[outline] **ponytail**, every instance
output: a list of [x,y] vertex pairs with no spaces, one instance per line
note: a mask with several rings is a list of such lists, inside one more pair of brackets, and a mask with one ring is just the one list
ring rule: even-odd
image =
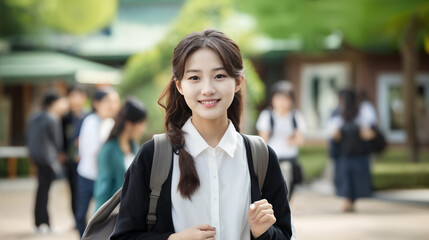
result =
[[[200,185],[200,182],[193,158],[183,147],[185,144],[184,133],[181,129],[185,123],[192,115],[191,109],[187,105],[183,97],[176,88],[176,84],[173,77],[172,78],[169,85],[163,92],[158,100],[158,104],[165,109],[166,113],[164,126],[166,131],[167,136],[173,146],[175,146],[174,152],[179,156],[180,180],[179,179],[178,189],[183,197],[190,199],[193,193],[197,190]],[[166,104],[162,103],[162,100],[167,96]]]

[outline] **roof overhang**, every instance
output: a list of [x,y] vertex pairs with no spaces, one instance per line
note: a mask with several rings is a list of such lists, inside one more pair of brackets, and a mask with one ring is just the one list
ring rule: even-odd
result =
[[0,56],[0,81],[4,84],[11,84],[34,83],[46,81],[64,80],[70,82],[76,82],[90,84],[119,84],[121,77],[121,72],[115,68],[86,60],[77,57],[55,52],[17,52]]

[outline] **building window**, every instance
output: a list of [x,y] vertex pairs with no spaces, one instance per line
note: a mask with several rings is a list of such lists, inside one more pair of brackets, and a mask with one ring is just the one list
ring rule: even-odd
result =
[[[403,99],[402,97],[403,93],[401,85],[402,85],[402,77],[401,73],[383,73],[378,76],[378,98],[377,98],[380,121],[380,127],[385,131],[388,140],[393,143],[404,143],[406,139],[404,130],[405,126],[405,120],[403,112]],[[415,100],[415,106],[417,133],[419,139],[421,143],[429,143],[429,74],[417,74],[417,86]]]

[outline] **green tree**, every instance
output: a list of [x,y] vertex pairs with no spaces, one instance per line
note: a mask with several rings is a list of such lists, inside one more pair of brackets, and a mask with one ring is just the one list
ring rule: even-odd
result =
[[47,31],[57,31],[62,33],[75,34],[86,34],[100,29],[107,26],[114,19],[117,9],[117,0],[75,0],[71,1],[67,0],[2,0],[0,3],[0,37],[14,37],[22,35],[44,33]]
[[415,78],[418,67],[418,51],[422,45],[423,35],[429,35],[429,2],[425,0],[411,0],[407,1],[397,0],[372,0],[346,1],[324,0],[315,1],[311,0],[289,0],[265,2],[256,0],[242,0],[238,2],[241,9],[257,17],[259,29],[274,38],[284,39],[292,37],[299,38],[303,44],[303,50],[309,52],[318,52],[324,49],[323,39],[335,30],[341,31],[346,43],[359,49],[367,51],[385,51],[400,50],[403,60],[403,94],[406,123],[406,129],[408,152],[408,159],[413,162],[418,161],[418,143],[416,133],[416,117],[414,105],[416,86]]
[[[245,36],[251,34],[251,31],[246,31],[230,25],[229,22],[234,16],[234,5],[232,0],[205,1],[195,0],[190,0],[185,3],[177,17],[171,25],[163,40],[162,40],[154,47],[144,52],[133,55],[127,62],[124,71],[124,78],[119,87],[119,90],[122,95],[129,94],[134,94],[140,97],[146,104],[149,111],[149,124],[146,136],[150,136],[154,133],[162,131],[164,113],[157,104],[156,100],[159,96],[167,82],[171,80],[171,60],[173,49],[183,37],[192,32],[196,31],[200,31],[210,27],[220,29],[238,42],[240,46],[244,46]],[[249,61],[245,59],[245,73],[247,80],[247,102],[246,121],[245,130],[251,131],[257,114],[255,106],[261,102],[264,97],[264,86]],[[247,52],[242,49],[242,53]]]

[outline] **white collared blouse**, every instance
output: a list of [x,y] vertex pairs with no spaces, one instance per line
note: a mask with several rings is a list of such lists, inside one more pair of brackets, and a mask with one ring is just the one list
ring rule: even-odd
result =
[[179,232],[196,225],[208,224],[216,228],[216,240],[220,239],[225,240],[250,239],[250,228],[247,219],[248,209],[251,202],[251,185],[245,146],[241,136],[234,127],[231,121],[223,137],[217,147],[213,148],[208,145],[189,119],[182,128],[185,133],[184,137],[185,141],[184,149],[192,155],[200,181],[200,186],[192,196],[190,200],[181,196],[177,188],[180,177],[179,160],[177,155],[174,156],[171,191],[172,209],[172,215],[175,232]]

